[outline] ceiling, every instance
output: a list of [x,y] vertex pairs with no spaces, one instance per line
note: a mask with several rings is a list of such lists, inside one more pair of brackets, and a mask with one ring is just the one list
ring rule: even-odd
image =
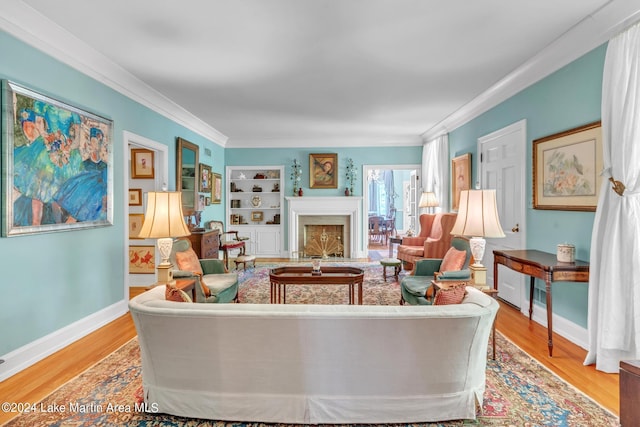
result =
[[499,84],[576,28],[583,25],[612,0],[478,0],[184,0],[111,0],[98,3],[84,0],[11,0],[40,20],[30,30],[31,36],[47,22],[49,39],[61,33],[66,39],[58,44],[69,45],[68,38],[76,38],[78,51],[65,53],[111,63],[114,75],[85,58],[85,66],[102,69],[102,80],[131,92],[138,90],[160,94],[220,134],[217,141],[232,147],[251,146],[360,144],[381,145],[421,143],[424,135],[492,87]]

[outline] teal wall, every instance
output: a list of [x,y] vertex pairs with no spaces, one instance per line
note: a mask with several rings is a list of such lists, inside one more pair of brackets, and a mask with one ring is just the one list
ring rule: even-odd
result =
[[[476,159],[478,138],[523,119],[527,120],[526,194],[527,248],[555,253],[557,243],[570,242],[576,245],[576,258],[588,261],[590,253],[591,233],[595,214],[591,212],[533,210],[532,179],[532,140],[600,120],[602,77],[606,48],[604,44],[466,124],[452,131],[449,136],[451,158],[470,151]],[[555,313],[583,327],[587,328],[587,308],[588,286],[583,283],[555,283],[553,287],[553,309]],[[476,177],[476,166],[474,162],[472,176]],[[536,286],[545,288],[539,281]],[[535,301],[541,305],[545,301]]]
[[[224,168],[224,148],[177,124],[33,48],[0,31],[0,79],[8,79],[38,92],[113,120],[114,195],[113,199],[114,217],[112,226],[83,230],[0,238],[0,266],[2,271],[0,309],[0,355],[5,354],[125,299],[124,287],[125,231],[124,204],[126,200],[124,176],[127,156],[123,148],[123,131],[126,130],[169,146],[169,188],[175,189],[175,137],[180,136],[202,147],[211,149],[213,170],[222,172]],[[223,205],[213,205],[205,216],[223,217]]]

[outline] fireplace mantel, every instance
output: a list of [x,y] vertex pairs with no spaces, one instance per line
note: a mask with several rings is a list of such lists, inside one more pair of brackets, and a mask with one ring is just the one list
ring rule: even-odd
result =
[[348,216],[350,232],[349,241],[350,254],[345,254],[345,257],[356,258],[360,258],[364,257],[361,243],[362,237],[362,197],[355,196],[333,197],[313,197],[303,196],[301,197],[286,197],[288,205],[288,248],[290,254],[299,252],[302,248],[298,248],[299,222],[299,216],[330,216],[335,215]]

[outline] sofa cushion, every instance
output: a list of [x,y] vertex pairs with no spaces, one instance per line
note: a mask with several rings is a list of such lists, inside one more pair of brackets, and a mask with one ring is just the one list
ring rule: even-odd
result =
[[441,272],[461,270],[465,262],[467,253],[463,250],[458,250],[454,247],[450,247],[443,259],[440,268]]
[[437,291],[434,301],[434,305],[438,305],[461,304],[466,294],[466,284],[460,282],[460,284],[441,289]]
[[170,301],[181,302],[192,302],[191,297],[186,293],[180,289],[179,289],[173,285],[167,284],[165,291],[165,299]]

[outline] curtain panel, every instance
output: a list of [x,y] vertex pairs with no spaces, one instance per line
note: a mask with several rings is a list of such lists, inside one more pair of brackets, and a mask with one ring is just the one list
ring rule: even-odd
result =
[[[629,359],[640,359],[640,242],[640,23],[609,41],[604,67],[602,97],[602,116],[604,175],[603,186],[595,215],[590,254],[589,309],[588,325],[589,335],[589,350],[584,364],[596,364],[596,369],[606,372],[619,373],[619,361]],[[627,188],[620,194],[613,189],[614,185],[621,189],[617,181]]]
[[445,134],[425,143],[423,147],[422,170],[422,192],[430,191],[434,192],[439,203],[439,205],[434,212],[448,212],[450,207],[450,181],[449,179],[450,163],[448,136],[449,135]]

